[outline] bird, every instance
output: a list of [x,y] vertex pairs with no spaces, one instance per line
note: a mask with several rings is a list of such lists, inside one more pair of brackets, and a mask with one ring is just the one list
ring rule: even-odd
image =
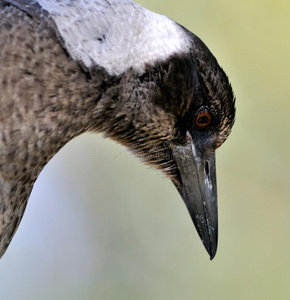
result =
[[229,79],[215,57],[199,37],[171,19],[151,11],[130,0],[0,0],[0,257],[4,254],[20,223],[33,186],[41,171],[53,156],[69,141],[86,132],[100,133],[122,145],[142,159],[145,163],[164,173],[177,189],[186,206],[203,244],[212,260],[217,252],[218,230],[217,194],[215,152],[228,137],[235,121],[235,96]]

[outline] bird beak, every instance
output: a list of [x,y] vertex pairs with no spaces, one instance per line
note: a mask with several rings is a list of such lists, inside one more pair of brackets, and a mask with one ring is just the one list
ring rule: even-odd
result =
[[176,186],[186,205],[198,233],[211,259],[213,259],[216,253],[217,248],[218,228],[217,199],[216,177],[215,158],[215,152],[204,154],[194,145],[192,138],[189,132],[187,132],[187,140],[186,145],[174,145],[172,150],[173,152],[173,156],[177,164],[181,179],[181,186],[175,183]]

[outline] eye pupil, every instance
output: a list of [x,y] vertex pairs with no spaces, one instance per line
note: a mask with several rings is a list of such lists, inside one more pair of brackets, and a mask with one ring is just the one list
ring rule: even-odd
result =
[[198,119],[198,123],[201,124],[206,124],[209,120],[208,116],[203,116],[199,118]]
[[211,124],[212,120],[212,116],[209,110],[207,109],[202,109],[196,114],[195,121],[194,123],[197,128],[202,129],[207,127]]

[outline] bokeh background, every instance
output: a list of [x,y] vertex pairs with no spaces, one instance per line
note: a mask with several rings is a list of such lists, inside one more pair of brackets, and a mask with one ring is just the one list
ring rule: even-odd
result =
[[147,8],[170,17],[197,34],[207,45],[218,59],[231,80],[237,99],[237,118],[233,131],[227,142],[218,150],[217,159],[219,206],[219,246],[216,258],[211,262],[203,247],[182,201],[172,184],[158,172],[142,164],[120,146],[97,135],[84,135],[72,141],[53,158],[43,171],[34,188],[23,220],[8,250],[0,262],[0,299],[6,300],[103,299],[186,299],[224,299],[290,299],[290,144],[289,140],[290,116],[290,2],[286,0],[247,0],[241,1],[219,0],[143,0],[138,2]]

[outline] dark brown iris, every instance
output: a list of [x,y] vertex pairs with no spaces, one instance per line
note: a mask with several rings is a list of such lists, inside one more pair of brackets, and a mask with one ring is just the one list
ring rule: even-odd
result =
[[212,116],[208,109],[204,109],[200,111],[196,114],[196,115],[194,123],[196,127],[202,129],[209,126],[211,124],[212,120]]

